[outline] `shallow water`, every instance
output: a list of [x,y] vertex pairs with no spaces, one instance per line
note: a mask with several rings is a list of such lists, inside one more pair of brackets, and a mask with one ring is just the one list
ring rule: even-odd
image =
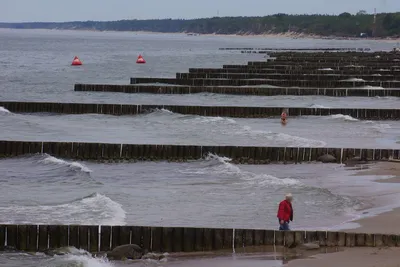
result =
[[0,267],[18,267],[22,266],[27,267],[110,267],[123,267],[130,266],[137,267],[154,266],[179,267],[183,266],[204,267],[221,267],[225,266],[238,267],[245,267],[249,266],[258,267],[281,267],[287,261],[282,259],[281,253],[258,253],[254,254],[240,253],[227,256],[200,257],[182,258],[177,259],[171,258],[162,261],[148,260],[141,260],[120,262],[116,261],[111,261],[101,258],[95,258],[85,255],[85,251],[74,250],[74,253],[62,256],[49,257],[41,254],[31,255],[23,253],[0,253]]
[[0,135],[0,139],[7,140],[56,141],[94,142],[115,143],[213,145],[281,146],[304,147],[325,147],[394,148],[400,148],[400,144],[396,143],[399,139],[400,133],[400,121],[361,121],[345,115],[319,116],[307,116],[291,118],[288,124],[283,126],[279,123],[279,118],[253,119],[210,117],[177,114],[166,110],[157,110],[149,114],[133,116],[115,116],[94,114],[76,115],[32,114],[18,114],[8,113],[4,108],[0,115],[0,122],[3,126]]
[[[349,176],[352,172],[339,165],[310,164],[294,165],[232,165],[226,159],[211,155],[207,159],[185,163],[149,162],[110,164],[83,162],[73,162],[55,158],[47,155],[33,155],[0,160],[0,172],[5,174],[1,178],[0,199],[0,223],[96,224],[117,225],[176,226],[265,228],[272,229],[276,228],[276,214],[277,204],[285,193],[292,192],[295,196],[295,221],[292,227],[296,229],[323,228],[332,227],[361,215],[357,210],[371,204],[366,197],[372,189],[375,194],[382,193],[381,198],[388,193],[398,194],[398,185],[376,183],[363,177]],[[364,190],[354,195],[354,188],[361,188]]]

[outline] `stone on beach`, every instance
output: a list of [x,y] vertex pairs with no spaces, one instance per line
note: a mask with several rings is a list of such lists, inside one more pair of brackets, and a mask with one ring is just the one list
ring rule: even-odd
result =
[[324,163],[333,163],[337,161],[335,157],[334,156],[329,154],[326,154],[321,156],[316,160],[321,162]]

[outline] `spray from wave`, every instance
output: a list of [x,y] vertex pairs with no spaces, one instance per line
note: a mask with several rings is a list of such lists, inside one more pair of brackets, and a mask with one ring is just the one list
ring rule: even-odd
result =
[[328,107],[321,105],[317,104],[313,104],[308,107],[313,108],[318,108],[323,109],[324,108],[328,108]]
[[78,162],[70,162],[51,156],[47,154],[45,154],[45,158],[40,160],[39,162],[45,164],[52,164],[57,165],[66,166],[74,170],[81,171],[86,173],[90,173],[93,171],[87,167],[83,164]]
[[11,114],[11,112],[7,109],[1,106],[0,107],[0,114]]
[[113,267],[116,266],[107,259],[108,258],[102,257],[94,257],[88,252],[84,250],[73,247],[62,247],[54,251],[57,255],[48,260],[44,266],[70,267]]
[[318,140],[309,139],[283,133],[274,133],[270,131],[260,131],[254,130],[250,127],[248,126],[244,126],[242,130],[242,131],[254,136],[255,135],[259,135],[263,136],[266,140],[271,141],[275,141],[275,145],[279,146],[280,145],[288,147],[324,147],[327,145],[326,142]]
[[[384,133],[389,129],[391,129],[391,125],[383,123],[381,123],[369,120],[364,120],[366,121],[361,121],[363,124],[367,124],[371,125],[370,128],[372,131],[380,133]],[[357,122],[361,120],[359,120],[348,115],[338,114],[334,115],[329,116],[334,119],[339,119],[344,121],[353,122]]]
[[352,116],[340,114],[337,114],[329,116],[334,119],[339,119],[345,121],[360,121],[357,119],[352,117]]
[[202,166],[192,167],[185,170],[181,170],[180,172],[186,174],[218,174],[222,176],[227,176],[231,179],[233,184],[237,184],[242,186],[257,187],[288,186],[299,186],[303,185],[299,181],[295,179],[285,178],[281,179],[271,175],[265,174],[258,174],[247,171],[241,170],[238,166],[231,163],[232,159],[225,157],[221,157],[215,154],[209,153],[205,158],[201,165]]
[[150,114],[154,115],[163,116],[169,116],[173,115],[183,123],[196,123],[200,124],[215,123],[221,123],[235,124],[236,122],[234,119],[230,118],[222,117],[218,116],[218,117],[209,116],[189,115],[177,113],[171,111],[166,109],[153,109]]
[[54,205],[26,206],[18,206],[16,205],[4,207],[0,207],[0,213],[4,215],[2,217],[5,223],[12,223],[55,224],[72,224],[101,225],[124,225],[125,223],[126,213],[122,207],[122,205],[106,196],[98,193],[95,193],[80,199],[77,199],[71,202],[62,204]]

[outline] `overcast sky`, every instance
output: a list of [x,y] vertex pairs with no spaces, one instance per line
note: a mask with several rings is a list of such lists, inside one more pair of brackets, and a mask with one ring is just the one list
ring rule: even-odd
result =
[[193,0],[0,0],[0,22],[42,21],[63,21],[86,20],[108,20],[131,19],[168,18],[193,18],[217,16],[219,11],[219,16],[260,16],[277,13],[300,14],[320,13],[327,14],[338,14],[345,11],[354,13],[360,10],[365,10],[369,13],[373,13],[374,7],[377,8],[377,12],[393,12],[400,11],[400,0],[277,0],[249,0],[245,1],[239,0],[203,0],[199,1]]

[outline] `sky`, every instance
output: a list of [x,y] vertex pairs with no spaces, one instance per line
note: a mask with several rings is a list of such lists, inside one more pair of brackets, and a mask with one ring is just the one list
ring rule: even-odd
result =
[[280,0],[276,1],[270,0],[203,0],[199,1],[193,0],[0,0],[0,22],[34,22],[38,21],[45,22],[51,21],[55,22],[97,20],[144,19],[178,18],[182,19],[221,16],[261,16],[279,13],[296,14],[339,14],[343,12],[355,13],[360,10],[365,10],[369,13],[373,13],[375,7],[378,12],[400,12],[400,0]]

